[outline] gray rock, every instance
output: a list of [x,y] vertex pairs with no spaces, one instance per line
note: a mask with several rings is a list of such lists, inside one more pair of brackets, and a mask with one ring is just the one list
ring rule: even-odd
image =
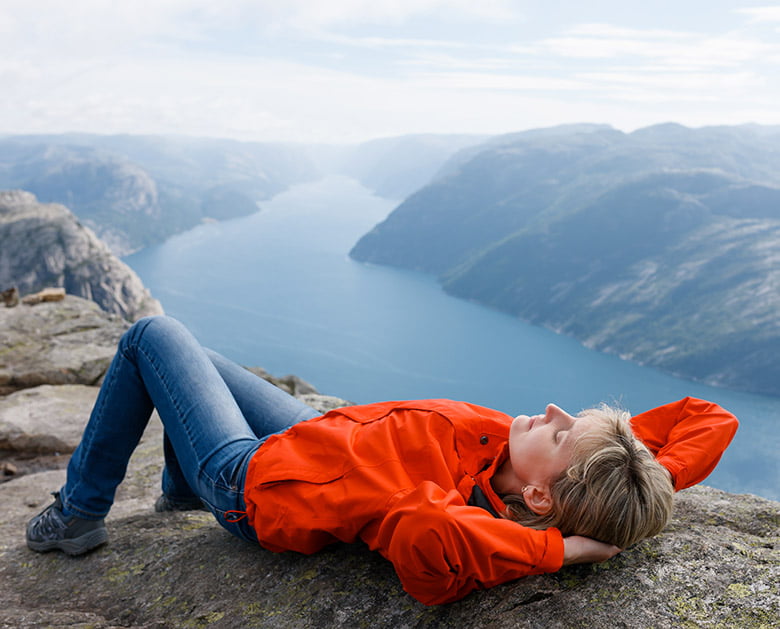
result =
[[700,486],[679,494],[674,520],[661,535],[641,543],[605,564],[568,567],[555,574],[532,577],[470,595],[458,603],[426,609],[403,592],[390,564],[361,545],[338,545],[308,557],[292,553],[274,554],[229,536],[205,512],[154,513],[151,507],[158,491],[161,455],[158,424],[153,424],[133,459],[107,524],[111,538],[109,545],[83,558],[73,559],[57,553],[39,555],[25,549],[23,537],[24,522],[48,502],[47,491],[58,488],[65,477],[61,470],[30,475],[0,485],[0,580],[0,628],[75,625],[101,627],[310,627],[371,625],[375,627],[465,627],[771,627],[780,615],[780,569],[778,521],[780,504],[748,495],[737,496]]
[[147,314],[158,314],[163,312],[159,302],[153,298],[134,272],[109,251],[107,246],[89,229],[80,224],[74,215],[62,205],[39,203],[33,194],[19,190],[0,191],[0,242],[4,243],[0,250],[0,291],[16,286],[23,295],[51,286],[64,287],[67,293],[95,301],[106,311],[118,314],[133,321]]
[[277,377],[270,374],[261,367],[251,366],[245,368],[256,375],[264,379],[285,391],[291,395],[298,396],[309,394],[317,394],[318,392],[314,386],[297,376],[293,375],[288,375],[281,377]]
[[353,403],[347,400],[335,396],[331,396],[314,393],[303,393],[295,396],[301,401],[324,414],[331,410],[346,406],[351,406]]
[[12,308],[0,308],[0,394],[7,394],[17,390],[47,384],[96,384],[104,374],[114,354],[118,340],[129,324],[118,316],[104,312],[95,303],[73,296],[67,296],[62,302],[45,302],[31,306],[22,305]]
[[78,444],[96,398],[98,387],[79,385],[43,385],[26,389],[0,398],[0,450],[28,454],[55,454],[72,452]]

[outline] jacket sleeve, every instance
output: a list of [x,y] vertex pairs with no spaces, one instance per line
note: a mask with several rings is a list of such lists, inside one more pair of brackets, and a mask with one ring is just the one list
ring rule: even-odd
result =
[[379,551],[392,562],[405,590],[422,603],[432,605],[458,600],[473,590],[487,588],[528,575],[557,571],[563,563],[563,539],[558,529],[534,530],[506,519],[494,517],[481,508],[466,505],[457,490],[447,491],[427,480],[399,499],[390,510],[381,524],[378,537]]
[[633,432],[653,453],[658,461],[669,470],[676,491],[695,485],[707,477],[715,467],[737,430],[738,421],[735,416],[716,404],[699,399],[687,397],[681,400],[649,410],[632,418],[631,423]]

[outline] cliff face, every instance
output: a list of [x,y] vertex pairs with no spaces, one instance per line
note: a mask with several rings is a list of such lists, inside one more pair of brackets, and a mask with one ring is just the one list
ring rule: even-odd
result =
[[[673,520],[661,535],[640,543],[604,564],[570,567],[553,574],[527,578],[469,596],[451,605],[426,608],[404,593],[390,563],[361,545],[338,545],[308,557],[292,553],[273,554],[229,536],[205,512],[154,513],[152,505],[159,492],[162,453],[160,420],[153,418],[134,457],[107,522],[111,543],[91,554],[74,560],[58,553],[36,554],[24,547],[24,523],[49,502],[48,492],[62,486],[67,453],[75,447],[98,389],[75,380],[68,384],[47,384],[42,374],[36,384],[0,399],[0,459],[4,452],[13,467],[0,461],[0,468],[9,470],[0,489],[0,627],[28,628],[44,626],[139,627],[296,627],[360,626],[387,627],[700,627],[771,627],[780,619],[780,504],[748,495],[733,495],[701,486],[679,493]],[[43,303],[18,312],[36,313],[40,323],[28,333],[48,339],[78,334],[82,320],[105,323],[105,342],[121,333],[115,318],[75,297],[60,303]],[[283,383],[322,412],[348,402],[318,394],[293,377]],[[102,342],[96,345],[94,361],[108,365]],[[19,333],[14,363],[23,355],[24,335]],[[62,316],[63,308],[80,316]]]
[[153,299],[136,274],[125,264],[113,255],[106,245],[89,229],[80,224],[74,215],[62,205],[39,203],[34,195],[27,191],[0,191],[0,289],[16,286],[22,294],[33,292],[52,286],[63,287],[67,293],[92,300],[105,310],[131,320],[137,319],[144,315],[161,313],[162,309],[158,301]]

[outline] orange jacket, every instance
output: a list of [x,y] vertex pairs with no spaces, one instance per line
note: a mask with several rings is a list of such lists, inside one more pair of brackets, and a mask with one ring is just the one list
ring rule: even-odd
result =
[[[309,554],[334,541],[353,542],[360,539],[391,561],[406,591],[425,604],[436,604],[457,600],[476,588],[486,588],[527,575],[557,571],[563,563],[563,539],[558,529],[534,530],[495,515],[506,507],[490,486],[490,478],[506,459],[510,416],[481,406],[445,399],[401,402],[386,402],[338,409],[296,425],[281,434],[270,437],[250,461],[245,486],[246,512],[262,546],[273,551],[292,550]],[[711,471],[736,430],[736,418],[716,405],[690,398],[636,416],[632,421],[634,431],[672,472],[677,490],[700,481]]]

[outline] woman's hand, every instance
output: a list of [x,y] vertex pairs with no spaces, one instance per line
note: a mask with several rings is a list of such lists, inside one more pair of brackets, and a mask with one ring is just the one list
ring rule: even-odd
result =
[[619,547],[601,542],[588,537],[576,536],[564,537],[564,558],[563,565],[567,565],[579,563],[600,563],[607,560],[622,551]]

